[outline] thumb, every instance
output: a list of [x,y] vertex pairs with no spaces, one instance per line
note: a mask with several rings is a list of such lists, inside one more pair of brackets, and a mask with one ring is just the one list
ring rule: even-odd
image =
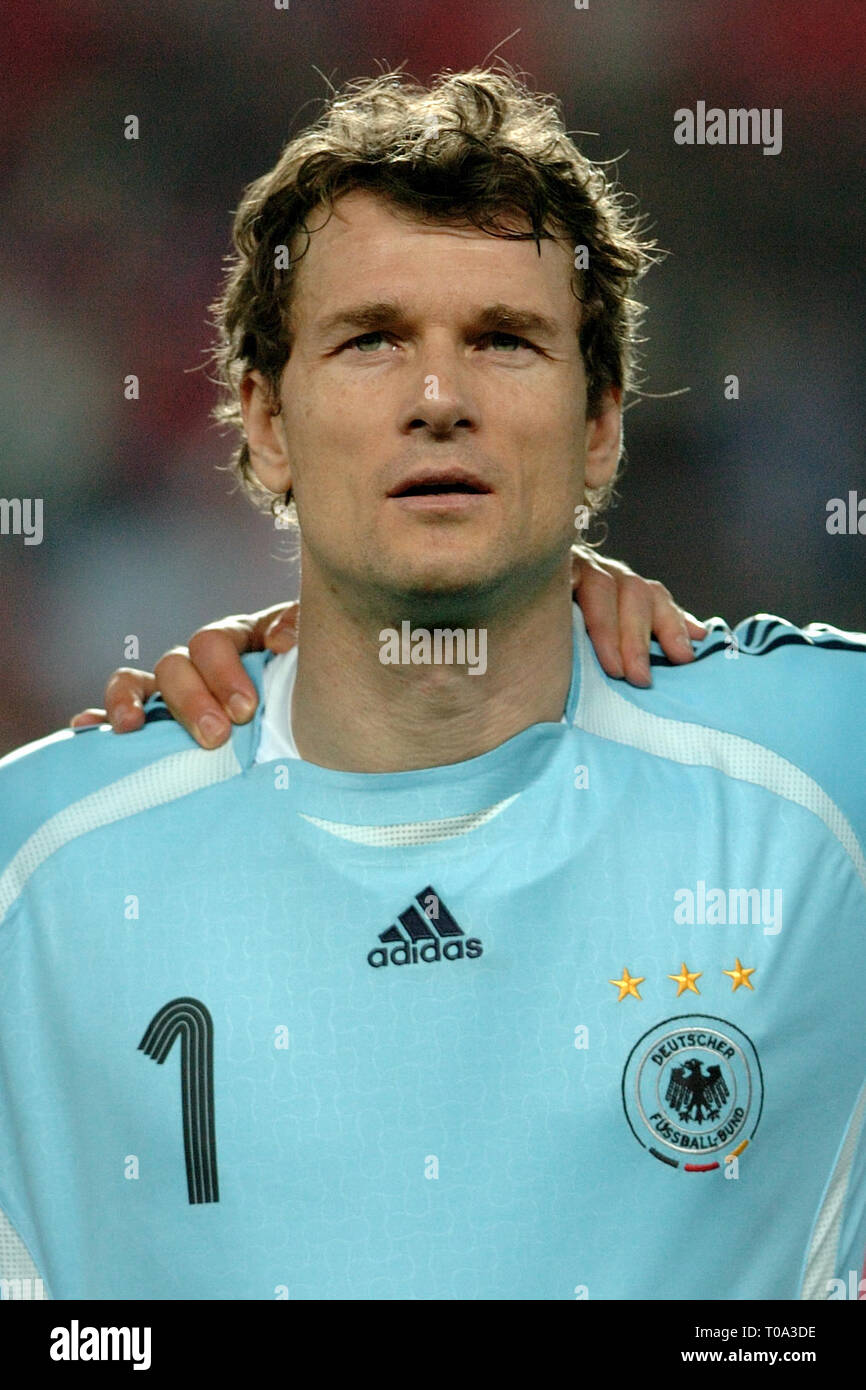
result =
[[264,638],[265,646],[270,650],[278,653],[290,651],[297,643],[297,635],[299,612],[299,604],[295,602],[284,607],[272,620],[265,631]]

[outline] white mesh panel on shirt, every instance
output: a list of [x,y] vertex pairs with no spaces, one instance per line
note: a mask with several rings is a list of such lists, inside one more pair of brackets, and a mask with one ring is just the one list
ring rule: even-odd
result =
[[65,844],[89,831],[176,799],[231,777],[241,770],[230,742],[217,750],[192,749],[164,757],[69,805],[43,823],[22,846],[0,878],[0,923],[23,889],[32,873],[48,858]]
[[46,1300],[47,1296],[43,1282],[26,1246],[17,1233],[5,1213],[0,1208],[0,1300]]
[[302,818],[336,837],[356,843],[379,847],[402,847],[429,844],[468,833],[487,823],[506,809],[516,798],[515,794],[488,808],[458,816],[429,821],[399,823],[381,826],[358,825],[332,822],[301,813]]

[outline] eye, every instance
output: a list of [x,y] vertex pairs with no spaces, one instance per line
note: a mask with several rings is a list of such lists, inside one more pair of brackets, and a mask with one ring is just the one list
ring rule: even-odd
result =
[[506,332],[497,331],[487,334],[483,340],[494,346],[503,347],[509,350],[514,350],[521,347],[525,347],[535,351],[534,345],[524,338]]
[[345,346],[349,348],[356,348],[359,352],[363,353],[368,350],[372,351],[376,351],[387,336],[383,331],[375,330],[359,336],[349,341]]

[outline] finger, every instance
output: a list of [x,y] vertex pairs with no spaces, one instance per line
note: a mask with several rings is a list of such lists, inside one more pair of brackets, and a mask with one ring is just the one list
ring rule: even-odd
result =
[[220,634],[228,637],[238,656],[251,652],[264,650],[266,646],[265,638],[269,630],[284,627],[289,630],[296,626],[299,604],[295,601],[273,605],[266,609],[247,614],[235,614],[205,625],[194,634],[190,644],[204,634]]
[[635,576],[635,571],[625,563],[608,557],[589,547],[572,546],[572,569],[573,585],[576,586],[587,565],[596,570],[600,570],[619,580],[626,576]]
[[612,677],[621,678],[624,672],[620,651],[617,581],[592,559],[586,556],[576,557],[576,583],[575,594],[582,611],[586,629],[603,669]]
[[643,688],[651,687],[652,681],[649,660],[649,651],[656,598],[656,582],[644,580],[635,575],[629,575],[620,579],[617,586],[619,625],[619,646],[625,677],[630,683]]
[[690,639],[702,640],[710,630],[694,616],[677,605],[666,588],[657,581],[644,580],[623,563],[598,554],[591,550],[574,547],[573,578],[582,577],[587,573],[587,564],[607,574],[615,581],[620,612],[618,634],[620,653],[626,676],[632,683],[645,687],[652,684],[648,657],[650,638],[653,632],[670,659],[678,664],[688,663],[694,655]]
[[[289,650],[297,644],[299,613],[299,605],[296,601],[278,608],[276,617],[271,618],[264,635],[264,643],[267,648],[276,652],[284,652]],[[269,614],[274,611],[268,610]]]
[[188,649],[184,650],[205,687],[226,716],[234,722],[245,723],[253,716],[258,699],[254,685],[241,663],[241,653],[261,649],[261,635],[256,629],[251,616],[249,623],[245,620],[212,625],[196,632],[190,640]]
[[[225,743],[230,734],[231,722],[222,706],[214,696],[191,660],[186,648],[178,647],[170,650],[156,663],[155,676],[162,699],[175,718],[201,746],[210,749]],[[233,659],[239,661],[235,648],[230,644]]]
[[69,722],[71,728],[86,727],[108,722],[106,710],[91,707],[74,715]]
[[674,601],[663,585],[656,591],[652,615],[652,631],[670,661],[677,665],[694,661],[694,653],[685,614]]
[[298,604],[279,604],[255,613],[233,615],[198,630],[189,641],[188,656],[210,692],[233,722],[245,723],[252,717],[258,702],[257,690],[243,667],[241,657],[244,653],[269,649],[277,651],[289,650],[297,642],[292,627],[296,629]]
[[117,732],[129,732],[139,728],[144,724],[143,702],[156,690],[156,681],[152,673],[129,668],[119,668],[112,674],[107,683],[105,693],[107,718]]
[[707,636],[709,629],[706,624],[701,622],[692,614],[686,610],[682,610],[688,632],[691,636],[697,639],[701,639]]

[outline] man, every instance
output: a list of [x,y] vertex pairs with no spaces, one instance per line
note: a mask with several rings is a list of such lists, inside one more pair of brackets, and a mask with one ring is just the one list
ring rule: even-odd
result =
[[246,657],[260,706],[219,748],[200,750],[155,700],[136,739],[112,739],[107,728],[55,735],[4,760],[0,895],[0,1207],[52,1296],[199,1298],[825,1298],[861,1268],[866,1241],[862,990],[855,982],[866,887],[863,780],[854,750],[866,668],[863,637],[758,618],[733,634],[716,619],[692,663],[675,669],[657,654],[653,689],[626,688],[597,663],[570,593],[575,511],[602,505],[615,477],[636,317],[631,290],[648,257],[602,177],[574,149],[554,108],[499,72],[444,76],[429,93],[389,77],[349,89],[248,193],[236,220],[237,261],[219,311],[228,417],[244,427],[237,472],[249,489],[296,505],[302,543],[299,645],[283,657]]

